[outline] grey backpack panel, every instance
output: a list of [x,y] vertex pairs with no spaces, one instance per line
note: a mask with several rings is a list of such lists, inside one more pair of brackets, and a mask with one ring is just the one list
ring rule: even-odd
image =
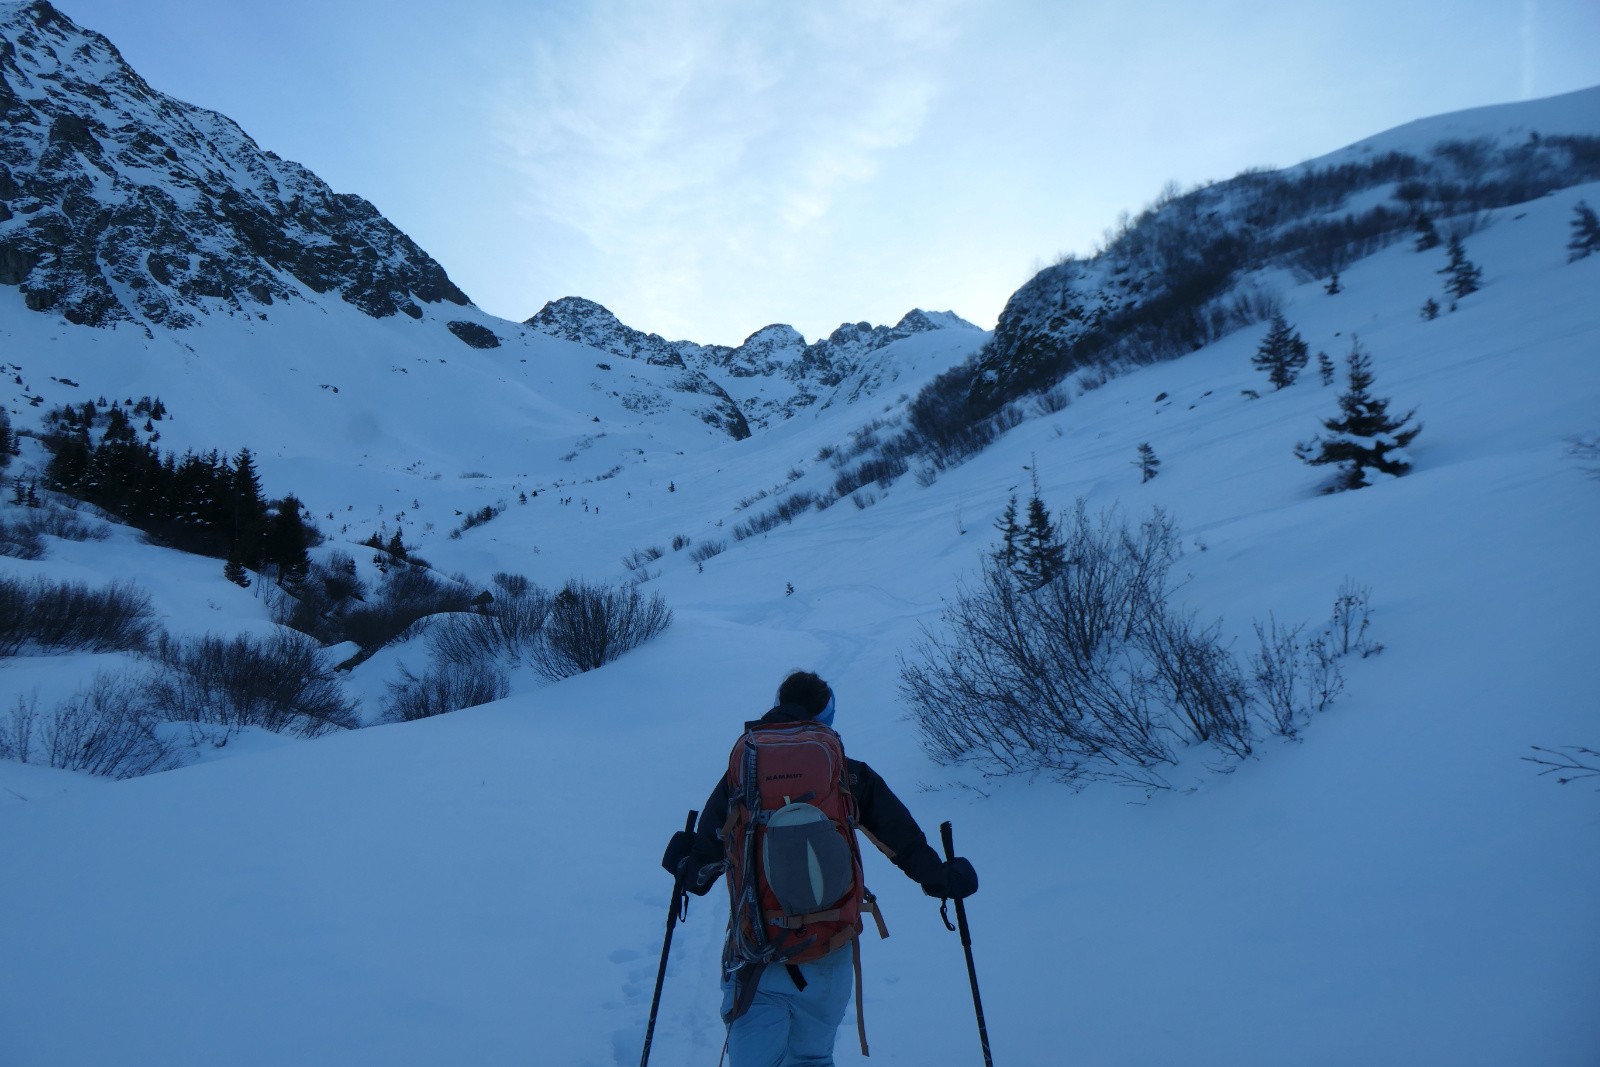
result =
[[809,915],[835,906],[853,887],[853,861],[849,845],[837,826],[820,809],[808,803],[793,802],[772,813],[767,823],[764,839],[762,862],[766,881],[786,914],[792,916]]

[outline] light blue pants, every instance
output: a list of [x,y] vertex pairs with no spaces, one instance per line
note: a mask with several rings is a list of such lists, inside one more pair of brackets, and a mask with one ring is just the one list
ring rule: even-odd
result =
[[[798,989],[785,966],[769,966],[763,973],[750,1008],[730,1026],[729,1039],[730,1067],[833,1067],[835,1037],[851,996],[854,975],[851,950],[847,945],[816,962],[798,965],[807,983],[804,991]],[[733,983],[723,982],[723,1012],[732,1009]]]

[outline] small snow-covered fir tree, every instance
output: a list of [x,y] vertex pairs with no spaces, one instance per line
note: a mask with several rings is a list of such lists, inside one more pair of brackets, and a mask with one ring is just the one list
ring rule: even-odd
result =
[[1567,247],[1569,252],[1568,262],[1574,262],[1600,250],[1600,220],[1595,211],[1584,201],[1580,200],[1574,207],[1575,215],[1571,223],[1573,235]]
[[1415,409],[1396,419],[1388,414],[1388,399],[1374,396],[1371,391],[1374,380],[1370,357],[1355,340],[1347,362],[1349,379],[1347,389],[1339,398],[1340,412],[1337,417],[1323,420],[1324,434],[1296,446],[1296,457],[1311,465],[1337,464],[1338,473],[1328,492],[1356,489],[1373,483],[1372,471],[1382,476],[1399,477],[1410,469],[1411,461],[1405,450],[1423,428],[1414,421]]
[[1452,236],[1448,245],[1449,263],[1437,273],[1446,275],[1445,287],[1454,302],[1476,291],[1481,287],[1482,273],[1480,268],[1467,259],[1462,238],[1458,234]]
[[1338,271],[1336,270],[1331,273],[1331,276],[1325,287],[1325,292],[1329,295],[1336,295],[1342,292],[1343,288],[1341,284]]
[[1317,355],[1318,368],[1322,386],[1332,385],[1336,375],[1336,369],[1331,359],[1325,351],[1319,351]]
[[1273,317],[1269,330],[1252,359],[1252,364],[1268,374],[1269,380],[1277,390],[1292,384],[1309,360],[1308,346],[1280,313]]

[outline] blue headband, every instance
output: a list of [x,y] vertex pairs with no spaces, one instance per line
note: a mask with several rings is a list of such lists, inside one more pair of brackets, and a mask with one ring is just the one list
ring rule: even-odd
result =
[[830,690],[830,700],[824,709],[815,716],[815,720],[823,724],[831,727],[834,721],[836,709],[836,699]]

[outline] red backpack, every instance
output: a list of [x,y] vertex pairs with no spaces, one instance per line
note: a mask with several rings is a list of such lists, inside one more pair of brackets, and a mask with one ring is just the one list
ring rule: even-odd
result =
[[857,808],[849,786],[844,748],[838,735],[828,726],[812,721],[749,725],[728,758],[729,812],[723,831],[731,905],[727,964],[746,965],[745,977],[751,990],[765,966],[812,962],[850,943],[855,956],[858,1020],[861,1024],[859,941],[864,913],[873,914],[881,937],[889,936],[871,894],[865,888],[856,833]]

